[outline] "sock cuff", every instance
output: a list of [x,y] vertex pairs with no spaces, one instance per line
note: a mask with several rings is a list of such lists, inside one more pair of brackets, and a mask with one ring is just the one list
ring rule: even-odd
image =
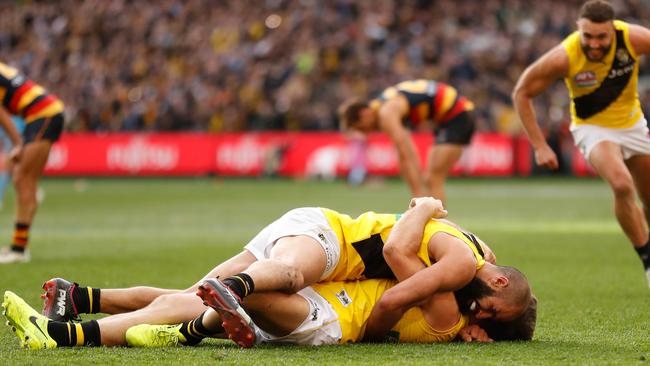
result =
[[23,223],[16,222],[15,225],[15,229],[18,230],[25,230],[29,229],[30,225],[31,224]]

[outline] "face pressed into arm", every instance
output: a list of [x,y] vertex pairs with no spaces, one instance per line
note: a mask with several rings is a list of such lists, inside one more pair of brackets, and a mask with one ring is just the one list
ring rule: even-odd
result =
[[509,321],[519,317],[525,307],[514,304],[499,296],[500,288],[493,287],[476,276],[470,283],[463,288],[454,292],[460,311],[465,314],[469,315],[478,320],[484,320],[489,319],[503,321]]
[[480,298],[476,300],[476,309],[473,315],[478,320],[488,319],[502,321],[510,321],[519,317],[523,310],[521,306],[517,306],[513,304],[508,303],[501,298],[496,296],[485,296],[487,297]]
[[580,42],[582,50],[589,61],[596,62],[602,61],[612,47],[614,32],[614,27],[611,21],[608,22],[596,23],[584,18],[582,18],[577,21],[578,30],[580,35]]

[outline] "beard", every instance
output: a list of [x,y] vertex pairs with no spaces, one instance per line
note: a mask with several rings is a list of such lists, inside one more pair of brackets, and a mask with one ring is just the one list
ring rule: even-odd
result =
[[476,277],[471,280],[471,282],[461,289],[454,292],[454,293],[460,312],[465,315],[469,315],[477,310],[471,306],[475,303],[475,301],[484,297],[493,295],[495,292],[486,282]]
[[[581,48],[586,57],[589,61],[596,62],[600,61],[607,55],[610,50],[612,46],[612,42],[609,45],[602,47],[593,48],[586,45],[581,44]],[[596,59],[591,57],[590,56],[590,51],[600,51],[601,55],[600,57]]]

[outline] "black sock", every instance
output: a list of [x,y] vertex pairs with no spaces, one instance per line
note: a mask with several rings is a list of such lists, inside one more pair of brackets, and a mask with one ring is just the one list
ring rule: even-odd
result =
[[637,248],[636,246],[635,249],[636,251],[643,263],[645,269],[646,269],[650,268],[650,239],[644,246]]
[[72,293],[72,299],[77,310],[78,314],[91,314],[100,312],[100,289],[96,288],[88,287],[82,287],[77,285]]
[[82,323],[78,323],[51,321],[48,322],[47,329],[48,334],[56,341],[58,347],[87,346],[101,346],[101,341],[100,330],[97,321],[93,320]]
[[186,337],[186,342],[182,344],[192,346],[198,344],[201,340],[207,337],[213,337],[223,332],[217,331],[213,331],[208,329],[203,326],[202,320],[205,313],[203,313],[195,319],[191,321],[182,323],[182,325],[179,331]]
[[248,274],[244,273],[240,273],[233,276],[231,276],[223,280],[223,283],[227,286],[236,294],[242,299],[250,294],[254,291],[254,284],[252,278]]

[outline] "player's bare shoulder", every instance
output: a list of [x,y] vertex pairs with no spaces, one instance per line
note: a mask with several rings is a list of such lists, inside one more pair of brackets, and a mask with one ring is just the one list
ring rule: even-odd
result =
[[562,44],[558,44],[543,55],[538,61],[533,64],[533,66],[537,65],[538,72],[546,77],[556,79],[563,77],[569,72],[569,57],[566,49]]
[[378,111],[379,121],[381,128],[385,130],[393,128],[402,127],[402,120],[408,113],[408,101],[404,96],[399,93],[384,101]]
[[650,29],[647,28],[640,25],[633,24],[629,24],[629,37],[631,45],[636,53],[640,55],[650,55]]

